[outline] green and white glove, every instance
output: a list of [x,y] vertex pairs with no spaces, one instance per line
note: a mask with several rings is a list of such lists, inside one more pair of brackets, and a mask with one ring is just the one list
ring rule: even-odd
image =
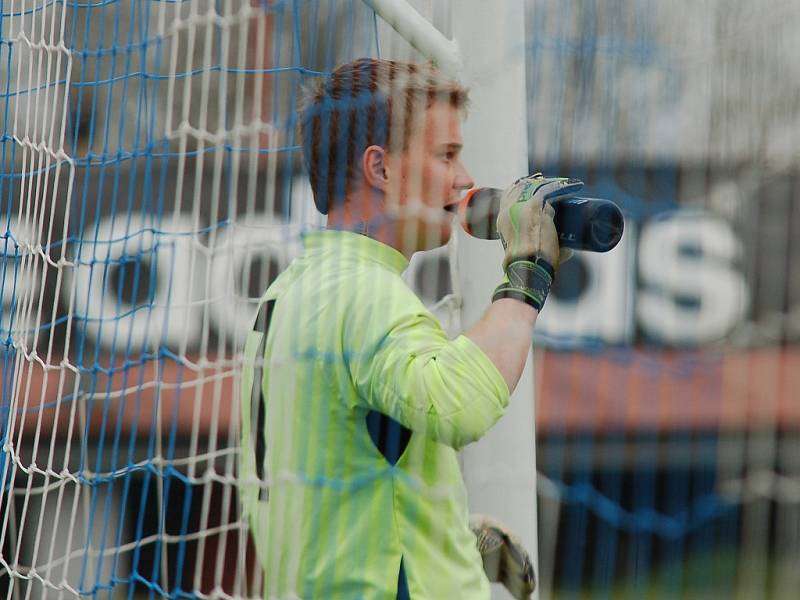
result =
[[488,579],[492,582],[501,583],[513,597],[519,600],[528,600],[535,589],[536,583],[534,570],[529,554],[519,540],[501,523],[487,516],[475,514],[470,516],[470,527],[477,539],[477,547],[482,557],[484,570]]
[[518,180],[503,192],[497,227],[505,252],[503,267],[506,275],[503,281],[495,290],[492,301],[502,298],[513,298],[525,302],[538,310],[542,308],[555,276],[558,265],[572,255],[570,250],[560,250],[557,232],[553,221],[554,209],[547,201],[559,197],[572,196],[583,187],[583,182],[576,179],[543,177],[540,173]]

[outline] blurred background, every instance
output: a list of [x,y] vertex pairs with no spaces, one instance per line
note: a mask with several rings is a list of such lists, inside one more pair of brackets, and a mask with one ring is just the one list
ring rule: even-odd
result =
[[[260,581],[236,496],[239,409],[235,394],[241,346],[262,291],[299,251],[299,232],[322,222],[313,210],[299,155],[294,109],[302,87],[346,60],[361,56],[421,57],[361,0],[109,0],[98,2],[20,0],[0,3],[0,215],[2,219],[0,468],[0,598],[258,597]],[[626,213],[626,234],[616,249],[604,255],[580,253],[564,266],[536,329],[534,395],[536,406],[540,598],[800,599],[800,346],[800,5],[789,0],[526,0],[525,35],[495,70],[525,60],[529,170],[582,178],[585,195],[613,199]],[[442,299],[458,291],[446,249],[415,257],[408,280],[448,327],[457,326],[457,309]],[[421,0],[409,3],[448,37],[466,13],[456,0]]]

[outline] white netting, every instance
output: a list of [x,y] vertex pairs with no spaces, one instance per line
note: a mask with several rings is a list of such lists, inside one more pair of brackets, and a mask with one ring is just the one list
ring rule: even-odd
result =
[[259,570],[248,568],[247,527],[240,521],[237,501],[238,405],[232,399],[241,343],[254,315],[256,298],[297,252],[299,226],[315,220],[305,185],[300,180],[294,113],[301,84],[346,59],[375,53],[375,16],[360,3],[238,2],[5,2],[0,16],[4,241],[3,284],[2,523],[0,538],[2,596],[32,598],[140,594],[236,597],[258,595]]
[[[262,581],[236,499],[239,409],[234,397],[241,347],[261,291],[299,252],[298,231],[318,222],[300,166],[295,109],[301,85],[356,56],[420,57],[366,6],[399,2],[267,0],[106,1],[14,0],[0,5],[0,214],[3,221],[0,438],[0,598],[134,597],[257,597]],[[474,67],[483,88],[526,57],[530,170],[583,178],[587,194],[618,201],[628,219],[622,244],[609,255],[579,255],[564,266],[537,328],[541,589],[544,597],[613,596],[794,598],[800,586],[800,475],[798,382],[800,321],[800,204],[798,200],[798,10],[794,1],[655,2],[651,0],[528,0],[525,37],[507,57]],[[452,334],[461,326],[459,279],[471,280],[468,269],[450,263],[452,247],[415,258],[408,278]],[[462,2],[414,2],[445,34],[472,18]],[[507,103],[489,109],[478,103],[468,121],[490,128]],[[472,23],[460,45],[483,43],[481,23]],[[496,160],[494,151],[478,150],[475,171]],[[481,133],[465,129],[471,147],[480,147]],[[472,280],[488,295],[495,283]]]

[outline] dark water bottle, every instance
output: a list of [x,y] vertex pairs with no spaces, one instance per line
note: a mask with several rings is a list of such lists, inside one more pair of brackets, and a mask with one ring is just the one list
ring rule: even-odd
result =
[[[614,248],[622,237],[624,226],[624,218],[618,206],[610,200],[580,197],[556,198],[549,201],[555,212],[554,219],[561,246],[585,251],[606,252]],[[469,190],[459,205],[459,216],[462,226],[469,235],[482,239],[498,239],[499,235],[496,228],[496,222],[500,207],[502,190],[494,188],[475,188]]]

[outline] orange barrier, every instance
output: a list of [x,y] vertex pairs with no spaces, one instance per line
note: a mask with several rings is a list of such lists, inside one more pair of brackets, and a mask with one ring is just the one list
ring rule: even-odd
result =
[[[728,351],[710,350],[672,351],[643,349],[610,349],[595,353],[537,351],[537,426],[539,430],[693,429],[800,428],[800,347],[790,347]],[[163,433],[168,433],[174,422],[178,436],[189,436],[195,428],[204,436],[217,435],[225,438],[239,409],[233,404],[234,370],[230,365],[213,367],[215,358],[209,357],[209,367],[198,370],[182,367],[170,359],[152,360],[109,375],[81,373],[82,416],[74,400],[76,375],[70,370],[52,368],[45,370],[40,363],[21,361],[12,388],[6,381],[4,409],[8,409],[9,397],[17,398],[9,425],[10,440],[18,440],[20,423],[25,423],[24,439],[30,439],[39,424],[40,435],[52,435],[56,421],[55,435],[66,436],[72,421],[74,435],[85,418],[96,435],[105,421],[106,432],[119,427],[121,432],[148,433],[160,417]]]
[[670,351],[641,349],[607,350],[594,354],[566,353],[548,351],[537,355],[537,427],[541,429],[648,429],[659,430],[682,429],[742,429],[763,427],[800,428],[800,346],[727,351],[713,350]]

